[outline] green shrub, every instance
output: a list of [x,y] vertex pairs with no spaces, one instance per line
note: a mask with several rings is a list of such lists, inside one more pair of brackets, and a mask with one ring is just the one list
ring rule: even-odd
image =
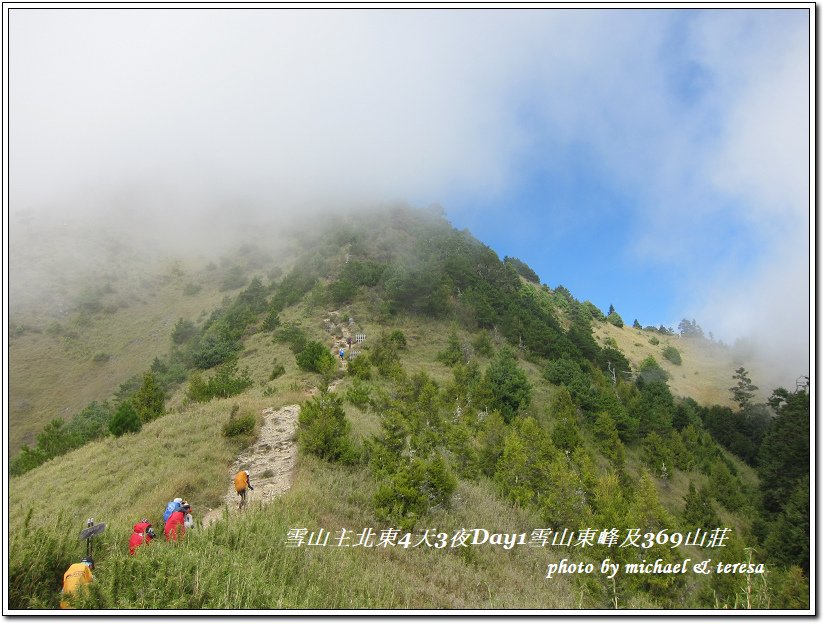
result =
[[552,383],[558,385],[570,385],[576,377],[580,376],[582,372],[580,365],[576,362],[570,359],[564,358],[558,358],[550,361],[543,370],[543,374],[546,379]]
[[110,361],[111,356],[110,354],[103,352],[98,352],[92,358],[95,363],[102,363]]
[[525,263],[517,258],[505,256],[503,262],[506,264],[510,265],[515,269],[517,273],[532,283],[539,284],[540,280],[538,274]]
[[447,366],[454,366],[460,363],[465,363],[464,353],[461,347],[461,343],[457,333],[453,331],[449,335],[446,348],[436,355],[436,359]]
[[392,340],[389,336],[383,334],[375,343],[370,350],[369,357],[370,361],[377,369],[382,376],[389,378],[395,377],[401,369],[400,359],[398,352],[397,341]]
[[267,316],[262,327],[264,331],[272,331],[276,329],[280,326],[280,320],[278,314],[274,309]]
[[275,336],[275,341],[288,344],[292,352],[296,354],[302,351],[308,341],[307,337],[300,327],[293,323],[289,323],[278,330]]
[[401,467],[391,478],[380,485],[374,497],[375,512],[377,519],[395,524],[402,530],[411,530],[423,516],[436,507],[447,506],[452,495],[457,486],[457,481],[449,470],[442,456],[438,455],[426,461],[417,457]]
[[328,296],[333,304],[337,306],[350,302],[354,297],[357,291],[357,286],[351,281],[345,278],[340,279],[340,280],[330,283],[327,289]]
[[592,319],[599,321],[604,321],[608,319],[599,308],[593,303],[589,301],[584,301],[582,305],[584,309],[588,312]]
[[109,426],[110,432],[118,438],[126,433],[141,431],[142,426],[140,416],[131,401],[126,401],[120,405],[115,413],[112,417]]
[[225,274],[221,282],[219,289],[221,291],[225,291],[239,289],[245,285],[246,280],[243,274],[243,269],[239,266],[232,266]]
[[369,357],[366,353],[362,353],[349,361],[348,366],[348,372],[353,376],[361,380],[369,380],[371,377],[371,362]]
[[252,385],[252,381],[247,368],[238,373],[236,360],[231,360],[217,368],[215,373],[208,381],[204,381],[202,375],[196,372],[191,375],[187,394],[190,399],[199,402],[206,402],[215,397],[226,398],[239,394]]
[[347,401],[360,408],[363,409],[368,405],[370,398],[370,387],[366,384],[356,377],[351,387],[346,392],[345,397]]
[[200,285],[190,282],[185,285],[183,290],[183,294],[187,296],[193,296],[199,293],[203,289]]
[[223,426],[222,431],[223,436],[227,438],[233,438],[245,435],[250,435],[254,432],[256,421],[255,415],[250,413],[239,417],[235,417],[234,412]]
[[11,460],[9,468],[11,476],[20,475],[38,466],[52,458],[70,451],[109,433],[109,426],[113,413],[108,403],[93,402],[66,422],[59,419],[51,420],[37,437],[37,445],[33,449],[24,444],[18,456]]
[[318,280],[317,275],[313,267],[307,266],[307,263],[303,262],[288,273],[283,279],[279,285],[273,297],[273,308],[277,310],[281,310],[300,301],[301,298],[314,287]]
[[653,356],[648,356],[639,364],[639,378],[648,383],[655,382],[666,382],[670,375],[657,363]]
[[198,332],[193,322],[180,317],[174,328],[171,335],[172,339],[175,344],[182,344],[187,342]]
[[326,346],[317,341],[313,341],[306,344],[304,348],[296,356],[296,361],[300,369],[308,372],[325,373],[329,372],[335,368],[335,361],[334,357]]
[[472,343],[473,348],[478,355],[486,357],[491,357],[494,353],[493,346],[487,331],[481,331]]
[[524,371],[518,367],[514,354],[508,349],[502,349],[489,366],[484,376],[484,381],[490,393],[489,407],[500,412],[506,422],[511,421],[515,414],[529,405],[531,401],[532,387]]
[[671,346],[667,346],[663,351],[663,356],[668,360],[674,364],[679,365],[683,362],[682,361],[681,356],[679,352],[675,347]]
[[654,346],[656,346],[660,344],[660,340],[655,336],[653,336],[649,338],[649,343]]
[[18,455],[9,462],[9,472],[10,476],[18,476],[44,463],[50,458],[39,447],[31,448],[27,445],[23,445]]
[[237,331],[229,328],[224,324],[218,323],[211,326],[195,341],[190,353],[191,362],[196,367],[202,369],[208,369],[218,365],[236,356],[243,348]]
[[623,320],[617,312],[613,311],[613,312],[609,314],[606,320],[615,326],[621,328],[624,324]]
[[78,446],[102,437],[108,434],[108,424],[112,416],[112,409],[107,402],[98,403],[92,402],[67,422],[65,428],[66,435]]
[[396,329],[389,334],[387,338],[388,342],[393,345],[398,349],[402,349],[407,347],[407,340],[405,335],[402,330]]
[[328,461],[348,463],[353,462],[356,456],[350,437],[351,424],[347,421],[340,397],[325,392],[302,405],[299,417],[298,440],[300,446],[303,450]]
[[163,390],[159,385],[152,372],[146,372],[143,377],[143,382],[140,388],[132,398],[133,404],[139,416],[142,423],[147,423],[163,415],[164,411],[165,395]]
[[274,380],[286,373],[284,365],[280,363],[276,363],[271,373],[270,372],[269,381]]

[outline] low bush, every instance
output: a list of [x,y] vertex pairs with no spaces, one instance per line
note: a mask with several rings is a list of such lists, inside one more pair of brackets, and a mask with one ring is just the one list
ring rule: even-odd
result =
[[307,337],[300,327],[292,323],[289,323],[278,330],[275,336],[275,341],[288,344],[292,352],[296,354],[302,351],[308,341]]
[[624,323],[621,317],[617,312],[614,311],[608,315],[607,320],[609,322],[615,326],[620,328],[623,327]]
[[254,431],[256,423],[256,419],[254,415],[250,413],[237,417],[233,413],[223,427],[222,432],[223,436],[227,438],[234,438],[245,435],[251,435]]
[[204,381],[202,375],[196,372],[190,377],[188,392],[189,399],[199,402],[206,402],[215,397],[227,398],[241,393],[253,383],[247,369],[237,372],[237,361],[231,360],[219,367],[214,375],[208,381]]
[[371,364],[369,356],[366,354],[362,353],[350,360],[348,366],[348,372],[350,374],[358,379],[367,380],[371,378]]
[[270,381],[274,380],[286,373],[284,365],[280,363],[276,363],[269,377]]
[[272,310],[266,317],[263,323],[262,327],[264,331],[272,331],[276,329],[280,326],[280,320],[277,311]]
[[370,387],[358,378],[356,377],[351,387],[346,392],[345,397],[347,401],[360,408],[363,409],[369,404],[370,396]]
[[676,348],[672,346],[667,346],[663,351],[663,356],[669,361],[674,364],[679,365],[682,363],[680,352]]
[[109,429],[114,436],[119,437],[127,433],[141,431],[142,425],[140,417],[132,402],[133,401],[125,401],[120,405],[110,421]]
[[404,465],[386,481],[380,484],[373,500],[377,519],[395,524],[402,530],[411,530],[431,509],[448,505],[449,501],[457,486],[457,481],[451,473],[442,457],[439,455],[427,460],[416,458]]
[[306,344],[304,348],[296,356],[296,361],[300,369],[309,372],[314,372],[322,374],[330,372],[335,366],[335,360],[329,350],[321,342],[313,341]]
[[183,294],[187,296],[193,296],[199,293],[203,289],[200,285],[193,283],[189,283],[184,286]]
[[300,446],[303,450],[328,461],[350,463],[355,461],[356,455],[350,436],[351,425],[346,418],[341,399],[335,395],[324,393],[302,405],[299,417],[298,440]]

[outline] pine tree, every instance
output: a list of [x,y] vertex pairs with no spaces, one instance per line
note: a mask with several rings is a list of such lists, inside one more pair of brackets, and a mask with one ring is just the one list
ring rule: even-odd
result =
[[694,530],[697,528],[704,530],[710,530],[715,527],[720,526],[720,520],[712,505],[711,497],[707,488],[702,486],[700,489],[696,489],[695,485],[691,480],[688,492],[684,499],[685,505],[683,516],[686,530]]
[[732,395],[732,399],[737,403],[742,411],[751,405],[751,400],[755,395],[755,391],[759,388],[752,384],[747,372],[744,367],[739,367],[735,372],[733,379],[737,381],[736,385],[729,388]]
[[518,367],[514,354],[508,349],[502,349],[490,365],[484,376],[485,385],[489,388],[491,395],[491,408],[499,411],[506,422],[510,422],[515,415],[522,409],[527,407],[531,400],[532,387],[524,371]]
[[133,398],[134,407],[142,423],[147,423],[162,415],[164,411],[165,394],[161,387],[159,386],[153,373],[148,372],[144,374],[142,386],[138,391]]
[[809,574],[810,554],[810,505],[809,476],[804,476],[795,488],[780,515],[773,524],[765,543],[770,557],[782,565],[797,565]]

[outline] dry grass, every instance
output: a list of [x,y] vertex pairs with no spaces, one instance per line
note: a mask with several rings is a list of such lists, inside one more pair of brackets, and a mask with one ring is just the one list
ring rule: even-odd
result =
[[[734,385],[732,376],[737,367],[742,365],[728,348],[706,340],[677,336],[666,336],[653,332],[640,330],[627,326],[619,328],[609,323],[593,322],[593,334],[599,344],[604,347],[606,338],[614,339],[635,370],[646,357],[651,356],[670,374],[669,386],[674,396],[690,397],[704,405],[734,406],[730,399],[729,388]],[[676,365],[664,358],[663,351],[668,346],[674,346],[681,354],[682,364]],[[654,345],[649,342],[652,337],[659,339],[659,344]],[[765,398],[772,390],[760,389]]]

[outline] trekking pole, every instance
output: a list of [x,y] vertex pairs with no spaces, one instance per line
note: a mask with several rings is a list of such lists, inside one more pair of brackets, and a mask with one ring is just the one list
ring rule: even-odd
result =
[[[92,535],[89,535],[86,540],[87,542],[87,557],[90,558],[92,557]],[[88,529],[89,528],[94,526],[94,518],[89,518],[86,525]]]

